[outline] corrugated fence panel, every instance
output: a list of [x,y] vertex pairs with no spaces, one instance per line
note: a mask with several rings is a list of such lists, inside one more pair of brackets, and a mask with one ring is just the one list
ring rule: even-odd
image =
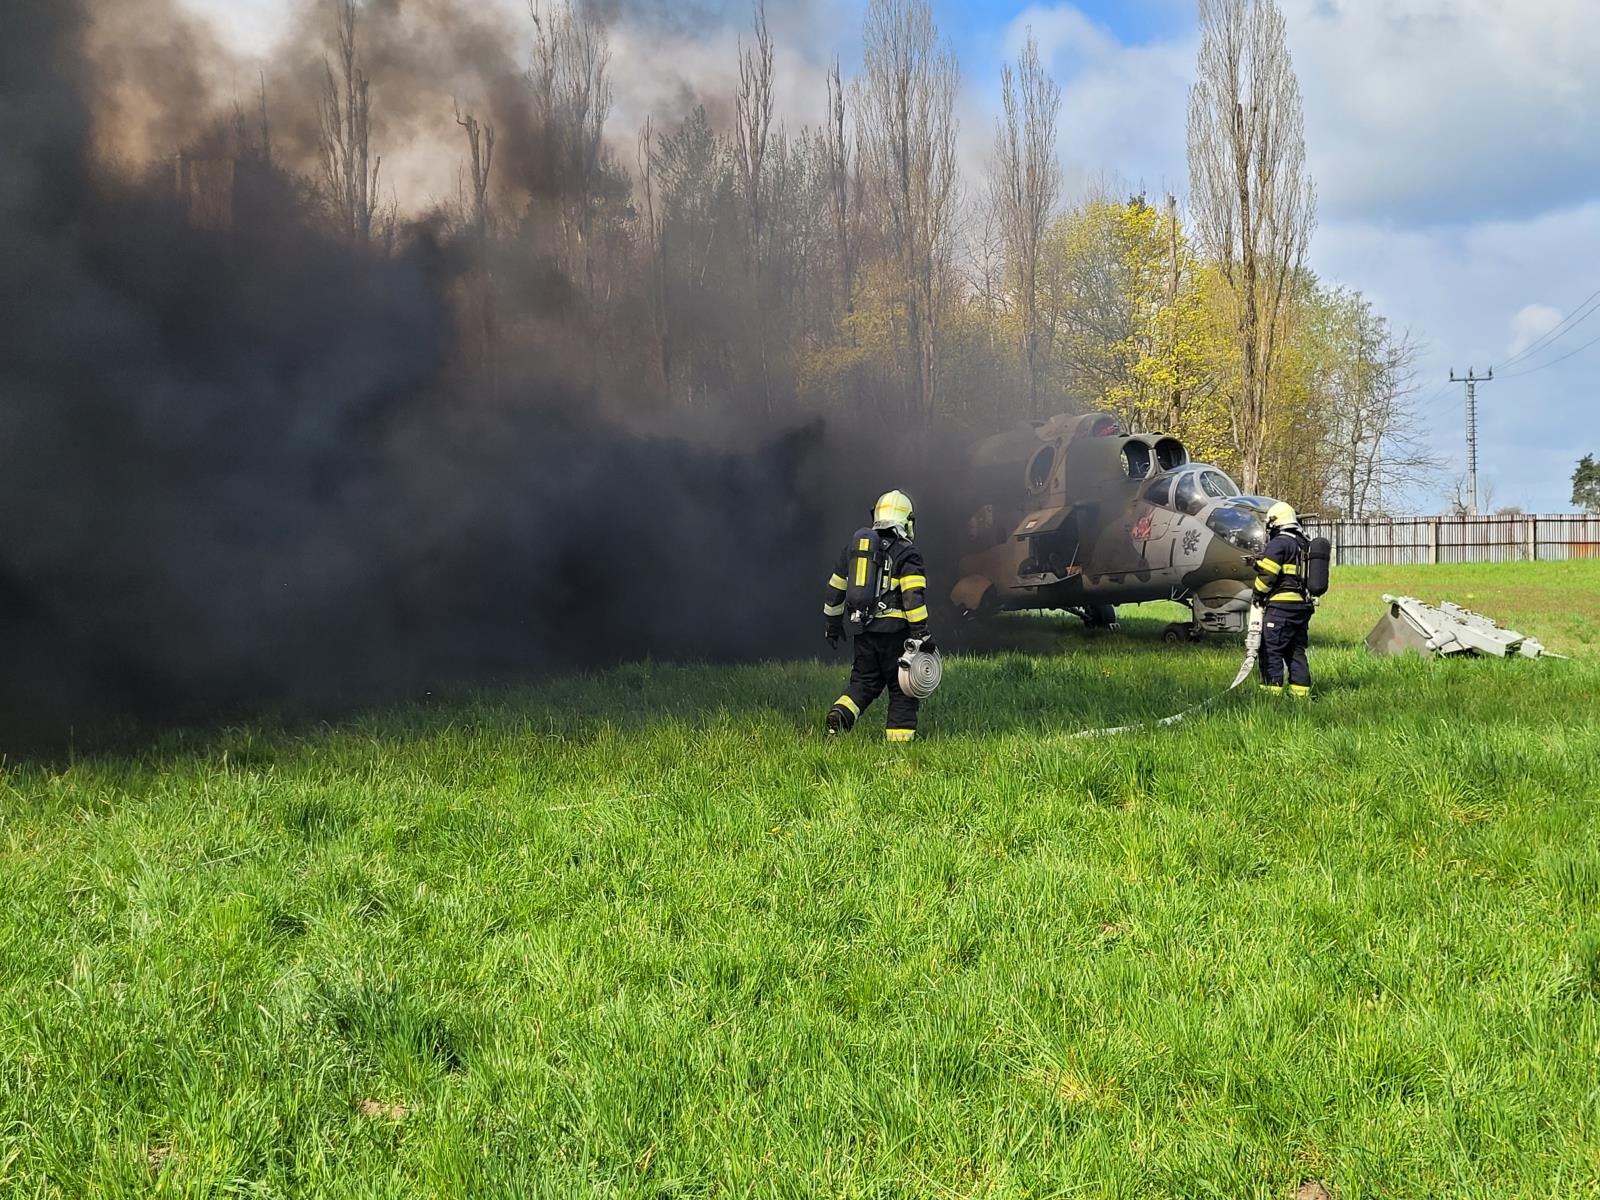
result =
[[1556,514],[1464,517],[1422,517],[1344,521],[1307,519],[1306,528],[1312,536],[1327,536],[1333,544],[1336,565],[1397,565],[1600,558],[1600,516]]

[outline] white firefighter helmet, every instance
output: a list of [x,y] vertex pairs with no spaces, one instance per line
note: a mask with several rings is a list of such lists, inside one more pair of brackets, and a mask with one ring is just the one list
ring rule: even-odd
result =
[[942,661],[937,650],[923,650],[921,639],[909,639],[905,642],[903,654],[898,661],[898,675],[901,691],[919,700],[927,698],[937,689],[942,680]]
[[909,541],[914,535],[914,506],[909,496],[897,489],[882,494],[875,503],[873,511],[873,528],[879,530],[893,530]]
[[1266,514],[1266,525],[1269,532],[1274,532],[1280,529],[1295,528],[1299,526],[1298,516],[1295,509],[1286,502],[1279,501],[1271,505]]

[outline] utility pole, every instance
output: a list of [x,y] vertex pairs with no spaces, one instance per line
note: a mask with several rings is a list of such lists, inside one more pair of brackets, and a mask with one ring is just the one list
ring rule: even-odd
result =
[[1470,499],[1469,515],[1476,516],[1478,512],[1477,441],[1476,384],[1493,380],[1492,366],[1484,376],[1477,376],[1474,368],[1470,367],[1467,374],[1459,377],[1452,368],[1450,381],[1466,383],[1467,446],[1468,452],[1468,476]]

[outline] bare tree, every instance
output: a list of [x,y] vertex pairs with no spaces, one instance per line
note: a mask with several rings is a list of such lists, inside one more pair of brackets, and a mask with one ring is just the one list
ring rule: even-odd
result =
[[273,149],[271,127],[269,118],[267,92],[264,67],[258,73],[258,118],[260,141],[260,156],[263,163],[270,166],[273,161]]
[[637,154],[644,233],[647,241],[647,252],[650,264],[649,307],[657,350],[656,360],[659,394],[664,403],[670,400],[671,377],[670,326],[667,317],[665,219],[657,194],[658,162],[654,147],[653,118],[647,118],[639,134]]
[[835,319],[853,313],[855,279],[859,249],[859,222],[862,181],[846,130],[847,104],[837,57],[827,77],[828,97],[828,120],[825,132],[833,227],[838,292],[835,313]]
[[1240,370],[1239,390],[1230,411],[1231,430],[1245,491],[1257,491],[1268,434],[1273,373],[1291,316],[1293,283],[1302,266],[1315,220],[1315,191],[1306,169],[1300,90],[1285,41],[1285,21],[1275,0],[1199,0],[1202,38],[1196,83],[1191,91],[1188,136],[1194,226],[1202,246],[1219,267],[1235,307]]
[[[1475,502],[1471,489],[1469,476],[1464,472],[1452,478],[1444,494],[1446,515],[1459,520],[1477,516],[1481,510],[1493,510],[1495,497],[1495,488],[1492,480],[1480,479],[1478,493]],[[1476,501],[1477,510],[1473,509]]]
[[1002,70],[1003,119],[998,122],[989,181],[993,207],[1004,243],[1020,321],[1020,344],[1029,416],[1040,416],[1039,320],[1038,315],[1039,268],[1043,241],[1060,192],[1060,171],[1056,156],[1056,128],[1060,105],[1060,89],[1043,68],[1031,29],[1015,70],[1007,63]]
[[1177,197],[1168,192],[1166,199],[1167,264],[1166,281],[1166,302],[1163,317],[1163,351],[1170,366],[1170,379],[1161,427],[1170,430],[1178,429],[1184,405],[1184,391],[1181,372],[1178,368],[1180,343],[1178,303],[1183,280],[1183,262],[1180,245]]
[[992,339],[995,331],[1002,327],[1002,318],[1009,308],[1005,287],[1008,270],[1007,247],[993,195],[977,200],[968,214],[964,239],[972,299],[984,316],[987,331]]
[[905,414],[926,427],[936,411],[939,316],[947,270],[956,198],[956,121],[953,110],[960,69],[952,52],[938,46],[937,29],[926,0],[870,0],[865,23],[864,76],[859,85],[857,142],[887,253],[898,277],[906,320],[905,333],[910,382]]
[[1361,517],[1386,510],[1388,498],[1434,481],[1438,459],[1428,446],[1421,418],[1415,407],[1417,345],[1407,332],[1396,334],[1367,298],[1355,292],[1335,291],[1323,301],[1332,328],[1325,338],[1332,357],[1327,369],[1327,445],[1323,452],[1331,468],[1334,493],[1330,498],[1345,515]]
[[583,281],[585,295],[592,309],[595,301],[594,224],[598,186],[605,162],[604,128],[612,107],[612,91],[608,76],[610,54],[605,27],[592,15],[590,7],[567,0],[557,0],[547,8],[544,0],[528,0],[535,33],[533,61],[529,76],[536,112],[541,121],[550,158],[550,188],[560,201],[559,210],[570,273]]
[[471,197],[469,215],[478,258],[473,304],[481,364],[492,397],[498,390],[498,354],[494,288],[491,264],[490,243],[493,231],[490,184],[493,167],[496,135],[493,125],[484,125],[470,112],[464,114],[457,104],[455,111],[456,121],[467,139],[469,155],[467,166]]
[[233,131],[234,153],[239,160],[254,162],[267,167],[273,166],[272,139],[264,71],[259,76],[256,112],[252,115],[247,114],[242,103],[236,99],[233,106]]
[[755,46],[741,49],[740,86],[736,97],[734,151],[740,177],[747,237],[746,267],[752,286],[765,411],[771,411],[772,399],[762,267],[767,233],[767,161],[773,111],[773,46],[766,25],[763,2],[757,0],[754,12]]
[[754,10],[755,45],[741,48],[739,77],[740,83],[735,109],[734,152],[740,176],[749,240],[748,252],[753,270],[758,268],[765,216],[767,175],[766,161],[773,114],[773,46],[767,29],[763,4],[758,1]]
[[665,275],[663,309],[675,401],[696,408],[717,397],[730,395],[748,373],[737,369],[745,362],[731,336],[745,300],[741,290],[745,285],[737,179],[730,145],[713,130],[704,106],[696,106],[670,134],[657,134],[651,164],[661,227],[660,244]]
[[490,200],[490,185],[496,138],[494,126],[482,124],[472,112],[463,113],[457,104],[455,111],[456,122],[463,130],[468,143],[469,159],[467,165],[471,197],[470,216],[474,233],[481,244],[486,243],[491,233],[492,215]]
[[370,157],[370,113],[369,80],[359,65],[355,0],[336,0],[338,70],[325,59],[325,87],[319,108],[319,145],[322,180],[339,229],[363,249],[370,243],[378,200],[378,182],[382,159]]

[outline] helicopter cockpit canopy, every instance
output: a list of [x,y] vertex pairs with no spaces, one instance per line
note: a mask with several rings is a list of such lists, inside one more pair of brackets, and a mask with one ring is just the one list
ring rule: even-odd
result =
[[1218,500],[1240,496],[1240,490],[1227,475],[1215,467],[1199,465],[1187,467],[1158,476],[1144,489],[1143,498],[1149,503],[1196,516],[1206,505]]
[[1265,548],[1268,540],[1265,525],[1260,511],[1248,499],[1241,502],[1218,504],[1206,518],[1207,525],[1212,531],[1238,549],[1248,553],[1260,554]]

